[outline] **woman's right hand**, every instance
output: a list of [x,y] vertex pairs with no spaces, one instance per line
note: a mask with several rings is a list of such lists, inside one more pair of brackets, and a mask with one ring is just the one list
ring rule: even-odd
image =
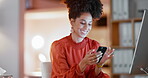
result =
[[96,50],[94,49],[90,50],[89,51],[85,56],[81,61],[80,60],[79,66],[82,73],[85,69],[87,65],[92,65],[97,63],[97,58],[101,58],[102,57],[102,53],[100,52],[96,52]]

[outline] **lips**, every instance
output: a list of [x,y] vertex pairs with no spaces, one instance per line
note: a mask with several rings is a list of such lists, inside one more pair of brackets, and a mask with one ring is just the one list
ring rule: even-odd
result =
[[87,34],[89,32],[87,31],[80,31],[84,34]]

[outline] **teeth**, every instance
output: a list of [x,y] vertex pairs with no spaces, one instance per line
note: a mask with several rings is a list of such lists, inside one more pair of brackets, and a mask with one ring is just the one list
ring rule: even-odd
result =
[[82,31],[83,33],[87,33],[87,31]]

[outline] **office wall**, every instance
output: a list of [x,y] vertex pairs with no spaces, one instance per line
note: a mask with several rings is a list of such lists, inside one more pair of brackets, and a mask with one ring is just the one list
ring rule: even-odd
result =
[[129,0],[129,5],[130,7],[129,8],[130,18],[141,18],[143,14],[143,12],[139,12],[139,10],[144,9],[148,9],[148,5],[146,4],[148,4],[148,0]]
[[[60,39],[70,34],[70,27],[71,27],[69,22],[67,9],[54,8],[54,10],[50,10],[50,9],[46,11],[28,12],[25,15],[25,33],[24,38],[25,36],[24,45],[24,68],[25,74],[26,76],[33,75],[32,73],[39,72],[41,72],[41,62],[38,56],[40,55],[38,54],[43,54],[46,58],[45,62],[46,61],[50,61],[50,47],[53,41]],[[32,45],[32,39],[36,36],[41,36],[43,39],[44,43],[42,47],[38,49],[34,48]],[[38,41],[37,43],[39,43]]]
[[6,74],[11,74],[15,77],[13,78],[19,78],[19,0],[0,0],[0,67],[4,68],[7,71]]

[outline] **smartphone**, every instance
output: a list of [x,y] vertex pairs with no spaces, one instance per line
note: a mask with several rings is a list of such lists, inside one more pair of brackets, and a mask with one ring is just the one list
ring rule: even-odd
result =
[[99,46],[96,52],[102,51],[100,52],[103,53],[101,58],[99,59],[98,63],[99,63],[105,53],[107,49],[107,47]]

